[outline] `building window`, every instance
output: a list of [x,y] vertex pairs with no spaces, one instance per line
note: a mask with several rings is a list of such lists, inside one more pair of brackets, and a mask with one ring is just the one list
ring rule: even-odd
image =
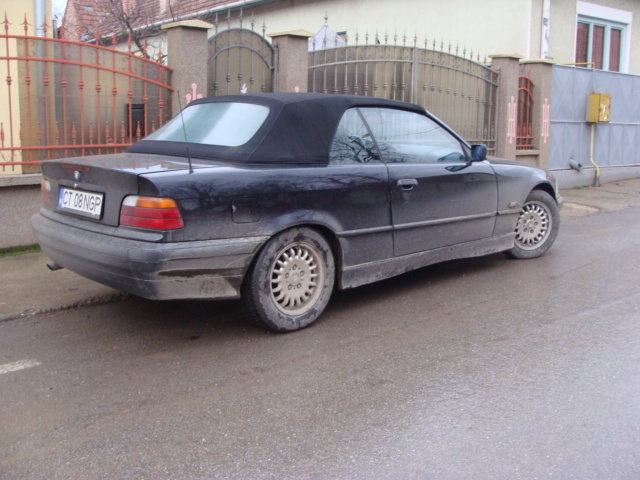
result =
[[620,71],[621,59],[621,42],[625,26],[616,23],[593,19],[589,19],[585,17],[579,17],[577,28],[576,47],[576,57],[575,62],[579,64],[588,64],[593,63],[594,67],[601,70]]
[[596,69],[614,71],[627,71],[630,45],[629,33],[631,28],[632,16],[631,12],[593,4],[581,1],[577,1],[577,17],[575,62],[589,68],[593,65]]

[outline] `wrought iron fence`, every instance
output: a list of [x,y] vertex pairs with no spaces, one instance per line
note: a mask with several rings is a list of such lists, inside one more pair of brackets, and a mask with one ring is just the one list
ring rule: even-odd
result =
[[312,43],[309,55],[309,90],[315,92],[365,95],[410,102],[420,104],[449,124],[471,143],[485,143],[490,152],[495,151],[496,140],[498,72],[480,61],[478,53],[426,40],[420,45],[416,36],[409,40],[406,36],[367,36],[355,36],[355,44],[328,49],[326,40]]
[[5,13],[4,33],[0,35],[0,74],[6,81],[0,88],[0,96],[9,108],[0,115],[0,174],[38,171],[40,161],[69,156],[117,152],[163,124],[170,116],[169,96],[172,89],[169,83],[170,68],[134,55],[129,41],[126,52],[98,45],[46,36],[47,25],[43,25],[44,37],[29,34],[29,25],[26,20],[22,23],[23,31],[20,35],[9,34],[10,24]]

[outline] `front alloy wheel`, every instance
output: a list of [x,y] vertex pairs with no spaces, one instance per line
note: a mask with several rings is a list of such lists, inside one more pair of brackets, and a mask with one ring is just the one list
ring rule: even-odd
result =
[[559,217],[557,204],[553,197],[543,190],[534,190],[529,195],[523,206],[515,227],[515,246],[506,253],[515,258],[534,258],[543,255],[552,245],[557,235],[559,226]]
[[546,206],[542,202],[533,201],[525,204],[518,220],[516,227],[516,236],[515,240],[517,245],[524,250],[534,250],[543,243],[551,231],[552,223],[551,214]]

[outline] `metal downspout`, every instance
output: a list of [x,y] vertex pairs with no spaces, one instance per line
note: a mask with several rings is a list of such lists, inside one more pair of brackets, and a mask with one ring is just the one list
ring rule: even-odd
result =
[[[596,170],[594,186],[599,187],[600,185],[600,166],[596,163],[594,159],[595,141],[595,128],[596,124],[592,123],[590,126],[590,150],[589,157],[590,163],[594,166]],[[596,73],[595,63],[593,61],[591,65],[592,69],[592,93],[595,93],[596,89],[596,81],[595,77]]]
[[540,58],[544,59],[549,58],[549,40],[550,26],[551,4],[551,0],[544,0],[542,7],[541,29],[540,50]]
[[35,18],[35,24],[36,36],[44,37],[43,25],[45,24],[46,20],[45,4],[45,0],[34,0]]
[[600,185],[600,169],[599,165],[595,162],[594,158],[595,140],[595,123],[590,123],[590,144],[589,159],[591,163],[596,169],[595,180],[594,186],[599,187]]

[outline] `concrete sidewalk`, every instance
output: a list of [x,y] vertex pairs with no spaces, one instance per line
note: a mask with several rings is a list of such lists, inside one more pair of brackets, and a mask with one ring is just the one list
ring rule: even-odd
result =
[[599,187],[584,187],[565,190],[561,190],[561,194],[564,198],[565,202],[561,212],[561,216],[562,220],[567,220],[575,217],[624,209],[628,207],[640,206],[640,177],[635,179],[623,180],[605,184]]
[[52,272],[45,266],[50,260],[42,253],[28,253],[19,255],[0,257],[0,322],[41,313],[72,308],[93,303],[102,303],[125,297],[125,294],[87,279],[65,269]]
[[[62,310],[90,304],[104,303],[127,297],[127,295],[84,278],[67,270],[50,271],[46,268],[47,258],[43,253],[31,253],[14,256],[0,257],[0,322],[41,313]],[[579,188],[561,191],[565,203],[561,211],[562,221],[577,217],[622,209],[633,206],[640,206],[640,178],[609,183],[599,187]]]

